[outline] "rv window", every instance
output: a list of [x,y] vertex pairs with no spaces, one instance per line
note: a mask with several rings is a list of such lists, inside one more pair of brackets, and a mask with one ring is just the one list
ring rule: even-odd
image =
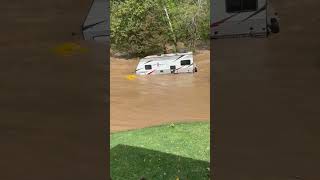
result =
[[230,13],[238,12],[249,11],[256,11],[257,9],[257,0],[226,0],[226,11]]
[[243,0],[226,0],[226,4],[227,12],[236,12],[241,11],[241,1]]
[[145,69],[148,70],[152,69],[152,66],[150,65],[145,65]]
[[181,66],[188,65],[192,64],[191,63],[191,61],[189,60],[182,60],[181,62]]
[[242,11],[256,11],[257,9],[257,0],[242,0]]

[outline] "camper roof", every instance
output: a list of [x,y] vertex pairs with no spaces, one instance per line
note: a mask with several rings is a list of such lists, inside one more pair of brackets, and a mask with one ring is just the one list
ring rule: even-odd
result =
[[154,55],[144,57],[144,59],[147,58],[151,58],[166,57],[178,56],[185,55],[192,55],[192,52],[187,52],[185,53],[174,53],[168,54]]
[[183,56],[184,55],[192,55],[192,52],[188,52],[186,53],[176,53],[168,54],[154,55],[145,57],[140,60],[140,62],[146,62],[150,61],[148,62],[155,61],[162,61],[173,60],[178,59],[178,58]]

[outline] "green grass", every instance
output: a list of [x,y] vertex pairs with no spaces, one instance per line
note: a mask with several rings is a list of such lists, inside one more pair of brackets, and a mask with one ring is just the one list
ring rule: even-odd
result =
[[210,131],[209,122],[196,122],[194,123],[182,123],[152,127],[131,131],[120,132],[111,134],[111,150],[110,154],[111,162],[111,176],[113,180],[137,180],[144,176],[148,180],[164,179],[169,180],[176,180],[178,176],[180,180],[194,180],[209,179],[209,174],[210,144]]

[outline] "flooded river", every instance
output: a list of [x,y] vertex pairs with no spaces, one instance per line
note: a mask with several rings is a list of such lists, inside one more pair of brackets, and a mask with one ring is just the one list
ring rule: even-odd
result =
[[201,50],[196,53],[194,57],[195,61],[198,66],[199,71],[193,74],[159,75],[139,76],[135,79],[129,80],[125,77],[130,74],[134,74],[138,61],[137,59],[120,59],[111,57],[110,70],[110,106],[111,112],[110,117],[110,125],[111,131],[115,131],[133,129],[172,122],[183,121],[204,121],[209,120],[210,116],[210,51],[206,50]]

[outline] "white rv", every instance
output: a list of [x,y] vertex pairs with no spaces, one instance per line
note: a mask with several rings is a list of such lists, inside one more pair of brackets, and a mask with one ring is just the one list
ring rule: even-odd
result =
[[273,33],[279,33],[279,18],[276,12],[274,12],[268,0],[213,0],[213,3],[211,3],[211,38],[215,39],[227,37],[249,37],[247,36],[256,37],[264,37],[268,36],[270,32]]
[[187,53],[165,54],[152,56],[148,56],[141,59],[138,64],[136,70],[136,74],[141,75],[162,74],[168,74],[173,73],[171,74],[184,73],[192,73],[197,72],[197,68],[196,65],[193,60],[193,53],[191,52],[187,52]]

